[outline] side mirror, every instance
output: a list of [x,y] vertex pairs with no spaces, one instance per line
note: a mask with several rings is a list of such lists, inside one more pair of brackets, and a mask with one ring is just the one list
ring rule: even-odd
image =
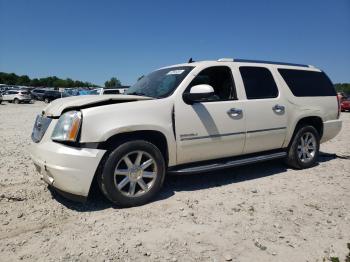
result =
[[183,98],[186,103],[191,104],[195,103],[196,102],[201,102],[201,101],[214,95],[214,90],[212,86],[205,84],[199,84],[201,85],[196,85],[191,88],[190,91],[183,94]]

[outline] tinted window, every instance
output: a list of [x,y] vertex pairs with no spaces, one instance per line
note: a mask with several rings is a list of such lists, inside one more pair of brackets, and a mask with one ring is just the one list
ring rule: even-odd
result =
[[46,91],[46,93],[45,91],[46,95],[60,95],[60,92],[58,91]]
[[189,92],[190,88],[196,85],[205,84],[212,86],[214,90],[214,95],[207,100],[210,101],[214,101],[236,99],[235,91],[231,69],[225,66],[216,66],[214,67],[210,67],[205,69],[198,74],[192,81],[189,86],[186,90],[186,92]]
[[335,96],[336,94],[334,87],[332,83],[326,75],[322,72],[318,72],[302,70],[282,69],[278,69],[283,78],[294,95],[299,97],[312,96]]
[[104,94],[120,94],[119,90],[104,90]]
[[278,96],[278,90],[275,82],[271,73],[267,68],[259,67],[240,67],[240,71],[243,81],[246,93],[247,99],[255,99],[274,98]]

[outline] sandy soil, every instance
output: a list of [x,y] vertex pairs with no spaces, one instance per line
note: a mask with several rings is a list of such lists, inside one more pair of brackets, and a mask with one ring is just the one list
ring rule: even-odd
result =
[[26,105],[2,104],[0,110],[0,261],[26,260],[31,261],[208,261],[322,261],[332,256],[337,256],[343,261],[348,253],[347,244],[350,240],[350,113],[343,113],[344,126],[340,135],[321,146],[322,155],[318,166],[307,170],[298,171],[287,168],[279,161],[270,162],[232,169],[223,172],[191,176],[173,176],[168,178],[161,194],[155,201],[142,207],[119,209],[114,207],[97,194],[85,205],[70,202],[50,191],[44,182],[40,180],[31,162],[28,152],[31,131],[35,116],[44,106],[42,102]]

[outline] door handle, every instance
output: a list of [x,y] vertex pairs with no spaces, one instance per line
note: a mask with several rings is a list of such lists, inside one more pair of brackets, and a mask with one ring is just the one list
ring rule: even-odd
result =
[[227,114],[232,117],[240,117],[242,114],[242,109],[232,108],[231,109],[227,111]]
[[281,105],[276,104],[272,109],[277,113],[284,113],[285,109],[285,107]]

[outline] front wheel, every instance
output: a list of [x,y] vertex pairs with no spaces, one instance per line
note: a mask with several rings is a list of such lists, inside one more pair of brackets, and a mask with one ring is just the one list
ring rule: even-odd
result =
[[111,152],[106,161],[99,182],[100,188],[104,195],[111,201],[117,205],[123,207],[128,207],[141,205],[150,201],[158,192],[162,186],[164,180],[166,168],[164,158],[159,150],[155,145],[143,140],[138,140],[124,143]]
[[316,129],[312,126],[302,126],[297,132],[294,136],[291,144],[288,150],[288,153],[286,161],[288,165],[294,168],[299,169],[309,168],[315,164],[317,160],[319,154],[320,140],[319,134]]
[[15,104],[19,104],[20,100],[19,102],[19,99],[15,98],[14,101]]

